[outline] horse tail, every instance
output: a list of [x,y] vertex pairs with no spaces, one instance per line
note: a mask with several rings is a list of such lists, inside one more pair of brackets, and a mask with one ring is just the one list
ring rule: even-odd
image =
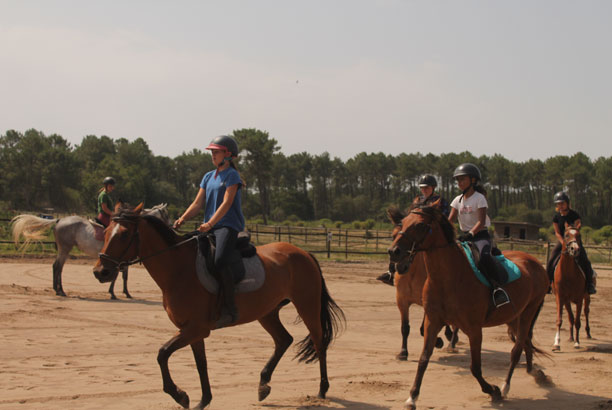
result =
[[24,241],[20,248],[24,251],[32,242],[41,241],[45,238],[44,233],[59,221],[59,219],[46,219],[38,217],[34,215],[23,214],[15,217],[11,220],[12,234],[15,245],[19,245],[21,236],[23,236]]
[[[330,296],[324,280],[321,268],[318,261],[312,253],[309,254],[317,266],[321,277],[321,309],[320,318],[322,330],[322,349],[326,350],[334,338],[345,326],[345,316],[342,310]],[[311,363],[318,359],[318,356],[312,339],[309,334],[297,344],[298,350],[296,357],[300,362]]]
[[533,351],[535,355],[547,357],[551,357],[550,354],[538,348],[534,345],[532,340],[533,338],[533,330],[537,319],[544,303],[544,301],[542,301],[537,310],[532,320],[526,342],[531,348]]

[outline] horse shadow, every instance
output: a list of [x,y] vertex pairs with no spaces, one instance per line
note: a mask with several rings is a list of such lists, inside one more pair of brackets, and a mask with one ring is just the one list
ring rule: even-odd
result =
[[161,306],[164,304],[160,301],[154,301],[150,300],[133,298],[129,299],[117,299],[113,300],[108,298],[103,298],[80,296],[76,295],[70,297],[72,298],[84,301],[99,303],[122,304],[133,304],[149,306]]
[[490,407],[482,407],[487,408],[509,410],[516,410],[528,408],[558,408],[562,409],[571,408],[575,408],[612,409],[612,401],[609,397],[577,393],[568,391],[554,387],[547,387],[547,392],[546,396],[538,399],[534,398],[515,398],[511,397],[499,402],[490,401]]
[[[390,410],[391,406],[384,406],[356,401],[353,401],[336,397],[328,397],[326,399],[314,401],[311,403],[301,405],[295,408],[298,410],[315,409],[313,408],[325,410],[338,409],[340,404],[342,408],[360,410]],[[287,406],[282,404],[263,404],[262,407],[277,408],[287,408]],[[329,405],[325,404],[325,401],[337,404],[337,405]]]

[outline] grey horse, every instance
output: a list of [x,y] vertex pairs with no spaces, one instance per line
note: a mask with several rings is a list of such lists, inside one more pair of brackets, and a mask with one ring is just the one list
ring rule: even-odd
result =
[[[62,270],[69,253],[75,246],[87,255],[97,258],[104,243],[103,234],[104,227],[96,222],[76,215],[55,219],[46,219],[33,215],[21,214],[11,220],[13,239],[16,245],[19,244],[21,236],[25,237],[21,249],[27,248],[32,243],[44,239],[46,231],[53,226],[57,255],[53,265],[53,288],[58,296],[66,296],[62,286]],[[167,204],[160,204],[144,211],[149,214],[156,216],[165,223],[170,224],[167,209]],[[127,288],[128,269],[127,265],[122,271],[123,283],[123,292],[127,298],[131,298]],[[115,280],[112,280],[108,291],[113,299],[117,299],[114,293]]]

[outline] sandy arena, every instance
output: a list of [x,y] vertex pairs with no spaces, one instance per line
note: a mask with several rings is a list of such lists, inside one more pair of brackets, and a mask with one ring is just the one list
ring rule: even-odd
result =
[[[68,297],[57,297],[51,289],[51,260],[0,260],[0,335],[1,409],[181,409],[164,391],[156,358],[159,347],[174,335],[175,329],[162,309],[160,291],[143,267],[130,268],[129,289],[134,299],[128,300],[120,293],[122,283],[119,279],[115,291],[120,300],[110,301],[106,285],[98,283],[92,273],[93,260],[70,260],[64,268],[63,285]],[[273,341],[257,322],[214,332],[206,341],[208,363],[213,396],[209,409],[351,409],[368,410],[401,409],[412,385],[423,340],[417,332],[424,312],[420,306],[412,307],[408,362],[395,360],[401,344],[399,314],[395,302],[395,290],[372,279],[385,268],[384,263],[347,263],[329,262],[322,258],[322,267],[331,295],[347,315],[347,328],[330,348],[328,355],[330,386],[327,400],[316,399],[319,381],[318,364],[303,365],[292,359],[296,351],[292,347],[279,364],[272,378],[270,396],[261,403],[256,400],[259,374],[273,350]],[[491,403],[469,371],[470,358],[466,336],[460,332],[459,354],[436,349],[425,376],[417,406],[421,409],[502,409],[506,410],[553,409],[612,409],[612,270],[598,267],[598,291],[591,304],[591,340],[581,331],[581,347],[577,350],[567,340],[569,336],[567,318],[564,314],[561,352],[552,354],[556,317],[554,296],[549,294],[535,329],[535,344],[551,354],[550,358],[536,357],[535,364],[553,379],[554,387],[541,387],[525,372],[524,356],[514,374],[508,399],[500,403]],[[490,383],[501,385],[506,374],[511,346],[504,327],[485,329],[483,347],[483,375]],[[170,358],[170,370],[176,383],[189,394],[193,406],[199,401],[201,393],[191,349],[185,347]],[[280,312],[284,324],[297,341],[307,334],[303,324],[295,324],[296,312],[290,304]]]

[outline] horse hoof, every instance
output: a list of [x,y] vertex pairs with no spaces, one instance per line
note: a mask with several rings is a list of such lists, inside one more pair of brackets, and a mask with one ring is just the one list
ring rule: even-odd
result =
[[59,296],[65,297],[67,296],[65,292],[63,290],[61,291],[56,291],[56,295]]
[[581,347],[582,346],[578,343],[575,343],[574,346],[575,349],[580,349]]
[[396,359],[402,361],[407,361],[408,357],[408,352],[400,352],[397,356],[396,354]]
[[261,401],[265,399],[270,393],[271,391],[271,387],[267,384],[262,384],[259,386],[258,393],[258,400]]
[[501,390],[501,394],[503,398],[506,398],[510,389],[510,385],[506,383],[504,383]]
[[560,345],[553,345],[552,350],[553,352],[558,351],[560,351]]
[[449,345],[446,349],[446,352],[451,353],[458,353],[458,349]]
[[117,300],[117,297],[113,294],[112,293],[110,299],[113,300]]
[[187,393],[179,389],[177,389],[177,393],[175,399],[176,402],[184,408],[188,409],[190,401],[188,396]]
[[439,336],[436,340],[436,342],[435,347],[439,349],[443,347],[444,344],[442,339]]
[[503,401],[503,398],[500,390],[499,387],[494,385],[493,387],[492,385],[493,391],[491,394],[491,397],[492,401],[497,402]]
[[411,397],[406,400],[404,407],[405,410],[416,410],[416,399],[414,399]]
[[202,410],[209,405],[212,399],[212,397],[206,399],[202,399],[194,409],[198,410]]

